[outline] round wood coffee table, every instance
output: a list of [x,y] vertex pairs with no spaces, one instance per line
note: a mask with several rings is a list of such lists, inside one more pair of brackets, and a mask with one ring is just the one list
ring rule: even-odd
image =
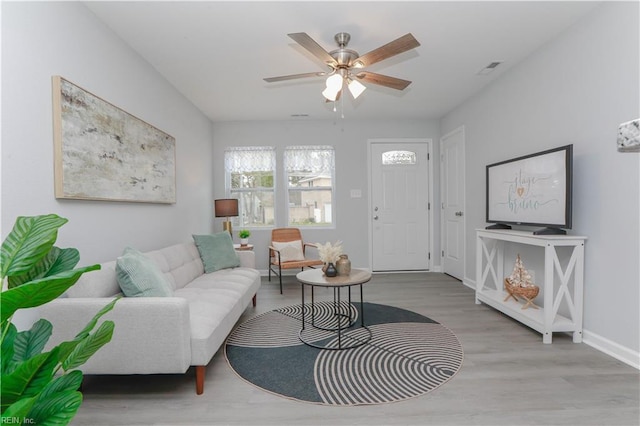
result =
[[[371,340],[372,334],[370,330],[364,323],[364,310],[362,285],[368,282],[371,278],[371,272],[367,270],[354,268],[348,276],[326,277],[321,269],[308,269],[297,274],[297,279],[301,285],[302,311],[302,325],[299,335],[300,340],[307,345],[315,348],[333,350],[340,350],[349,349],[361,346]],[[318,324],[316,317],[316,304],[314,293],[314,287],[324,287],[333,289],[333,299],[330,314],[328,320],[331,322],[335,321],[335,325],[326,323]],[[337,344],[329,342],[325,345],[315,344],[305,337],[306,325],[310,325],[313,329],[333,332],[337,337]],[[352,311],[351,298],[351,286],[360,286],[360,327],[353,327],[356,322],[356,318]],[[305,302],[305,286],[311,286],[311,303],[307,306]],[[348,303],[345,307],[341,302],[341,291],[345,287],[348,291]],[[310,310],[311,322],[306,321],[306,310]],[[349,343],[344,343],[346,331],[351,335],[348,339]],[[365,333],[354,333],[354,330],[364,329]]]

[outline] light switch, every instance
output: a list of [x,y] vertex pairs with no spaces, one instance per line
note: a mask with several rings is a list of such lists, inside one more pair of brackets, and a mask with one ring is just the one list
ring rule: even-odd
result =
[[353,189],[350,191],[351,197],[352,198],[361,198],[362,196],[361,190],[359,189]]

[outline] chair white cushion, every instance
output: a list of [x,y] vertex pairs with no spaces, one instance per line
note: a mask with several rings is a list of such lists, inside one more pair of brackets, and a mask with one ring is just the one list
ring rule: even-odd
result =
[[272,242],[273,247],[280,252],[280,260],[281,262],[305,260],[304,255],[302,249],[302,240],[294,240],[296,241],[282,242]]

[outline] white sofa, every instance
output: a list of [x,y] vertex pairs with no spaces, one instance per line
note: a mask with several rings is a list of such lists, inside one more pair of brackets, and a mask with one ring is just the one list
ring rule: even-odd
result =
[[[261,284],[259,272],[255,268],[255,254],[251,251],[238,251],[240,267],[220,270],[204,274],[204,268],[196,245],[191,242],[171,246],[144,254],[157,264],[173,288],[173,297],[124,297],[116,303],[114,309],[102,318],[115,321],[115,328],[112,340],[80,367],[84,374],[140,374],[183,373],[195,365],[197,394],[203,394],[205,369],[251,301],[256,305],[256,293]],[[40,307],[39,315],[53,323],[53,334],[48,344],[49,347],[73,338],[99,310],[121,292],[116,279],[116,260],[102,264],[101,270],[85,273],[65,295]]]

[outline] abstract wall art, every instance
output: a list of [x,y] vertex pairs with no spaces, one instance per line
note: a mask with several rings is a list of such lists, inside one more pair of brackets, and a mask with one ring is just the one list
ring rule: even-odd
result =
[[175,138],[59,76],[54,76],[53,81],[55,197],[65,199],[100,200],[157,203],[176,203]]

